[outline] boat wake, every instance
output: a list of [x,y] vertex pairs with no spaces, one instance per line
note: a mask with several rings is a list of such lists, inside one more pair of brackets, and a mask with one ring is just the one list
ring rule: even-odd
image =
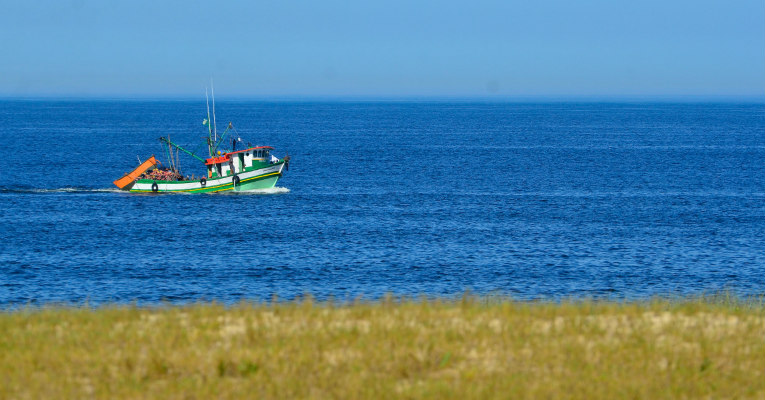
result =
[[[50,188],[11,187],[0,187],[0,194],[45,194],[68,193],[121,193],[126,194],[131,192],[114,188],[96,188],[74,187]],[[266,195],[285,194],[290,192],[289,188],[281,187],[275,187],[264,189],[256,189],[245,191],[230,191],[211,193],[209,194],[228,195]],[[192,194],[180,192],[179,194]]]
[[56,193],[96,193],[100,192],[113,193],[124,193],[124,191],[114,188],[95,188],[73,187],[51,188],[36,188],[18,187],[12,188],[4,187],[0,187],[0,193],[17,193],[21,194],[26,193],[35,193],[39,194]]
[[261,189],[257,189],[242,191],[231,191],[219,192],[215,194],[234,195],[266,195],[285,194],[290,192],[290,189],[283,187],[272,187],[274,188]]

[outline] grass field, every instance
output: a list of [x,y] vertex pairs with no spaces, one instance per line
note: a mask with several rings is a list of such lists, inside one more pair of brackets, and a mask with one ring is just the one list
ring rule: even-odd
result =
[[659,300],[633,303],[600,302],[542,303],[468,297],[456,301],[408,300],[336,305],[305,300],[291,303],[222,305],[208,304],[157,307],[41,308],[0,312],[0,399],[114,398],[403,398],[516,399],[569,398],[592,399],[765,398],[765,306],[762,299],[742,301],[734,299]]

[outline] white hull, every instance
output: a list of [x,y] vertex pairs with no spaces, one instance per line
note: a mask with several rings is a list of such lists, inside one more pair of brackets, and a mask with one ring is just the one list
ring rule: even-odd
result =
[[[219,178],[213,178],[207,179],[203,182],[199,180],[170,182],[166,181],[139,181],[135,183],[131,189],[132,192],[212,192],[230,190],[246,190],[257,185],[257,181],[271,177],[278,178],[281,174],[285,164],[280,163],[272,166],[251,171],[247,171]],[[234,185],[236,178],[238,178],[238,183]]]

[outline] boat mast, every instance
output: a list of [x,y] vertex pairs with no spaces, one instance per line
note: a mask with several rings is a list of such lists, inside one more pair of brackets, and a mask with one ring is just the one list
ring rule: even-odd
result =
[[212,79],[211,80],[212,97],[213,105],[213,124],[214,136],[216,143],[217,141],[217,126],[215,120],[215,108],[214,89],[214,85]]
[[210,124],[210,113],[209,100],[207,88],[206,87],[206,92],[207,114],[207,120],[206,120],[208,128],[208,146],[209,156],[212,157],[213,155],[213,150],[212,143],[214,143],[212,139],[212,128]]

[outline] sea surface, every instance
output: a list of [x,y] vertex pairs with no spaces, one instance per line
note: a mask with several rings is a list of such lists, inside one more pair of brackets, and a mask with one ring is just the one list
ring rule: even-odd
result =
[[[309,293],[320,299],[374,299],[387,293],[410,296],[457,296],[465,292],[507,295],[522,299],[602,298],[641,299],[659,295],[691,295],[728,290],[740,295],[765,294],[765,104],[713,103],[559,103],[409,102],[216,102],[219,133],[231,120],[242,143],[275,146],[274,154],[292,156],[291,168],[273,190],[234,194],[140,195],[116,191],[111,182],[153,154],[166,161],[160,135],[203,152],[206,109],[203,101],[0,101],[0,306],[57,303],[181,303],[213,300],[230,303],[242,300],[290,299]],[[188,175],[205,173],[202,164],[182,154],[180,165]]]

